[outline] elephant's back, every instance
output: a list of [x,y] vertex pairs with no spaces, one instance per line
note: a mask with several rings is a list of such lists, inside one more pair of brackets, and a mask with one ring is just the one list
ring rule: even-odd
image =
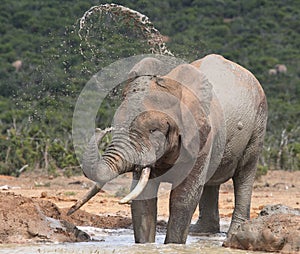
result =
[[237,129],[235,128],[242,129],[244,125],[250,127],[252,123],[254,123],[258,109],[263,100],[265,102],[265,96],[262,88],[260,84],[253,74],[241,66],[224,58],[223,56],[213,54],[205,57],[192,63],[193,66],[197,67],[199,71],[203,73],[211,84],[216,97],[220,104],[223,111],[224,117],[229,129],[228,130],[230,133],[230,128]]
[[[239,104],[243,103],[238,101],[237,100],[242,99],[249,98],[250,101],[259,103],[265,96],[262,88],[260,84],[253,74],[249,71],[243,67],[238,64],[226,59],[220,55],[212,54],[191,63],[195,67],[206,76],[211,83],[215,92],[221,103],[230,103],[230,102],[236,106],[235,101]],[[246,100],[245,104],[246,103],[251,103]],[[237,99],[233,101],[233,98]]]
[[[223,157],[223,161],[228,161],[228,170],[235,168],[237,163],[248,143],[255,128],[257,128],[256,119],[261,103],[265,102],[265,95],[258,81],[253,74],[241,66],[226,59],[218,55],[209,55],[192,63],[192,65],[198,68],[207,78],[212,85],[216,97],[219,102],[225,122],[226,134],[226,145]],[[220,174],[224,176],[225,171]]]

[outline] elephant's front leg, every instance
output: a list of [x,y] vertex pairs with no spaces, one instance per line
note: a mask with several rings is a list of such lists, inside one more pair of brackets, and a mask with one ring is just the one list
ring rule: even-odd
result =
[[148,243],[155,242],[156,227],[157,217],[157,193],[159,185],[150,181],[141,194],[137,199],[132,201],[131,205],[131,209],[133,225],[135,241],[137,243]]
[[148,243],[155,242],[156,225],[157,215],[157,198],[152,198],[154,199],[142,200],[133,200],[131,206],[132,217],[134,233],[135,241],[137,243]]
[[195,176],[189,175],[182,183],[171,192],[170,199],[170,215],[167,228],[167,233],[165,243],[172,243],[185,244],[189,230],[189,227],[191,222],[192,216],[199,202],[200,197],[203,189],[203,185],[199,185],[199,183],[195,183]]

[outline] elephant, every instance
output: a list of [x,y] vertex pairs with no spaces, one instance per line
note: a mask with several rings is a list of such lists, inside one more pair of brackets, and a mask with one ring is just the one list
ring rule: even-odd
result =
[[268,72],[270,76],[281,75],[283,75],[287,73],[287,69],[286,65],[282,64],[277,64],[276,63],[275,68],[269,69],[269,71]]
[[273,69],[269,69],[268,74],[271,76],[276,76],[277,74],[277,70],[272,68]]
[[185,244],[188,235],[193,214],[199,204],[201,210],[198,222],[192,227],[195,232],[218,232],[220,228],[218,208],[219,186],[232,178],[234,186],[235,204],[230,227],[228,233],[228,239],[234,234],[241,223],[249,219],[252,190],[255,177],[258,159],[262,149],[267,119],[267,102],[263,89],[254,75],[244,68],[220,55],[211,54],[189,64],[185,63],[166,68],[161,60],[154,57],[146,57],[136,64],[129,73],[123,92],[122,103],[115,114],[111,142],[101,156],[99,153],[97,144],[104,134],[93,136],[86,146],[82,164],[83,171],[86,177],[97,183],[85,201],[95,194],[105,183],[126,172],[133,172],[132,192],[120,202],[123,203],[130,202],[131,208],[135,242],[140,243],[155,242],[157,215],[157,194],[160,182],[168,182],[172,184],[170,196],[169,215],[165,243]]
[[15,69],[16,72],[19,72],[22,67],[23,64],[21,60],[17,60],[13,62],[12,65]]
[[287,69],[286,65],[282,64],[277,64],[275,65],[275,69],[278,75],[279,74],[286,74],[287,73]]

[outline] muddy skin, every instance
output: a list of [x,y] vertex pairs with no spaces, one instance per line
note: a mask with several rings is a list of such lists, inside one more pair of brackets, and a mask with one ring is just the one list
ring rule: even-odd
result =
[[[235,206],[228,234],[229,239],[233,236],[241,224],[249,219],[252,188],[255,178],[257,161],[262,148],[267,118],[267,105],[264,93],[259,83],[251,73],[242,67],[218,55],[209,55],[190,64],[180,64],[165,75],[159,76],[157,65],[165,63],[150,58],[137,64],[133,69],[138,70],[146,70],[154,76],[140,74],[135,78],[131,75],[124,93],[124,99],[115,116],[115,123],[130,132],[124,133],[120,130],[113,133],[112,143],[100,158],[96,142],[88,144],[83,169],[87,177],[99,183],[105,183],[126,172],[135,172],[136,168],[151,167],[152,177],[144,190],[132,204],[132,213],[136,243],[153,242],[155,238],[155,228],[157,212],[156,192],[160,181],[170,182],[173,186],[170,197],[170,212],[165,243],[185,243],[193,214],[200,201],[201,211],[197,229],[203,232],[219,232],[218,195],[219,186],[231,178],[234,184]],[[162,164],[169,168],[161,168]],[[150,200],[142,199],[147,196]],[[156,165],[157,160],[160,166]]]

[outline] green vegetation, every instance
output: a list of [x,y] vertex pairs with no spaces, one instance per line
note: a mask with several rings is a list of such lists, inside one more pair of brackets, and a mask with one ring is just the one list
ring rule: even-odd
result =
[[69,192],[65,192],[64,195],[67,196],[75,196],[76,194],[76,192],[72,191],[67,191]]
[[[79,40],[78,34],[78,19],[92,6],[112,1],[80,0],[65,1],[53,0],[44,1],[30,0],[1,0],[0,16],[0,173],[18,175],[21,168],[28,163],[29,168],[46,168],[50,174],[54,175],[58,172],[68,175],[81,172],[72,145],[72,116],[77,98],[81,90],[93,74],[118,59],[129,56],[148,52],[148,47],[142,35],[130,26],[125,26],[120,22],[114,22],[107,16],[95,17],[90,24],[89,42]],[[136,10],[148,16],[159,31],[168,38],[167,46],[176,56],[190,61],[200,58],[209,53],[218,53],[242,65],[254,73],[263,86],[267,95],[269,107],[269,120],[265,146],[260,162],[260,167],[264,172],[266,168],[293,170],[300,170],[300,1],[294,0],[279,1],[259,0],[238,1],[234,0],[169,0],[165,1],[125,0],[115,2]],[[101,108],[97,126],[102,127],[109,125],[111,103]],[[269,76],[269,69],[273,69],[276,64],[285,64],[288,72]],[[23,61],[19,71],[11,64],[17,60]]]

